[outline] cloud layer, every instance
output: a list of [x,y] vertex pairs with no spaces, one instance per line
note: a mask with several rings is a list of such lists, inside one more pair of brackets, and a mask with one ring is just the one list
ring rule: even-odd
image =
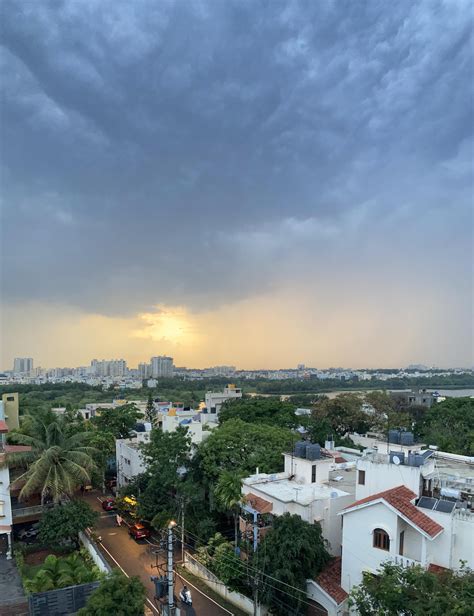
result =
[[[373,295],[372,306],[379,306],[379,296],[411,289],[406,299],[415,312],[432,305],[433,323],[449,341],[454,317],[462,313],[464,334],[458,339],[460,360],[468,361],[472,275],[471,267],[473,174],[472,97],[472,7],[469,1],[385,2],[261,2],[202,0],[193,2],[117,1],[2,2],[1,56],[2,102],[3,301],[7,304],[63,305],[79,313],[129,318],[159,305],[182,306],[201,314],[298,286],[299,300],[310,307],[346,284],[348,314]],[[428,352],[433,361],[443,362],[443,346]],[[424,345],[419,333],[413,329],[405,334]],[[325,302],[324,319],[335,309]]]

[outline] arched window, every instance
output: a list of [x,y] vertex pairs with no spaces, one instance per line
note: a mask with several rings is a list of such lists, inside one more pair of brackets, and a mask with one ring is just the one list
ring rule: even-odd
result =
[[390,547],[390,539],[388,533],[382,529],[376,528],[373,532],[373,547],[375,547],[384,550],[389,551]]

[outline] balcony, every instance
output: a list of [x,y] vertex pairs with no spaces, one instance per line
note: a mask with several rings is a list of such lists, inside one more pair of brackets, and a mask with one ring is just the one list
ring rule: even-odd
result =
[[[253,521],[243,516],[239,516],[239,529],[243,540],[247,540],[253,542],[254,536],[254,526]],[[257,521],[257,543],[261,540],[272,526],[271,524],[266,524],[261,521]]]
[[18,508],[12,508],[12,517],[13,523],[18,523],[25,522],[36,521],[43,515],[44,505],[35,505],[33,506]]
[[389,556],[387,560],[396,565],[400,566],[404,568],[408,568],[417,566],[421,566],[421,562],[401,555],[395,555],[393,556]]

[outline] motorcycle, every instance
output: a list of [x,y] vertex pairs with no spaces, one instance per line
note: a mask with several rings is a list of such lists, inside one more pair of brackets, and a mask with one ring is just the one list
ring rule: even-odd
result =
[[191,593],[187,587],[186,586],[181,589],[181,590],[179,594],[179,597],[182,603],[186,605],[192,606],[192,600]]

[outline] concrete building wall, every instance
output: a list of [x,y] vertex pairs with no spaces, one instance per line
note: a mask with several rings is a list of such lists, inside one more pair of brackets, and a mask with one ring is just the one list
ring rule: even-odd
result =
[[[375,573],[382,563],[386,560],[397,555],[397,514],[380,502],[371,506],[350,512],[344,516],[342,536],[342,566],[341,585],[346,592],[350,592],[351,586],[359,584],[362,580],[362,571],[370,571]],[[377,527],[388,532],[390,540],[390,550],[386,551],[373,546],[373,532]]]
[[5,420],[10,431],[19,428],[19,393],[6,393],[2,395],[3,411]]
[[[422,483],[422,468],[424,473],[430,472],[434,469],[433,462],[429,462],[422,467],[418,467],[403,465],[396,465],[392,463],[385,464],[372,461],[366,458],[360,458],[357,462],[356,495],[355,500],[359,500],[371,495],[402,485],[404,485],[419,496]],[[359,483],[360,476],[358,471],[365,471],[365,484]]]

